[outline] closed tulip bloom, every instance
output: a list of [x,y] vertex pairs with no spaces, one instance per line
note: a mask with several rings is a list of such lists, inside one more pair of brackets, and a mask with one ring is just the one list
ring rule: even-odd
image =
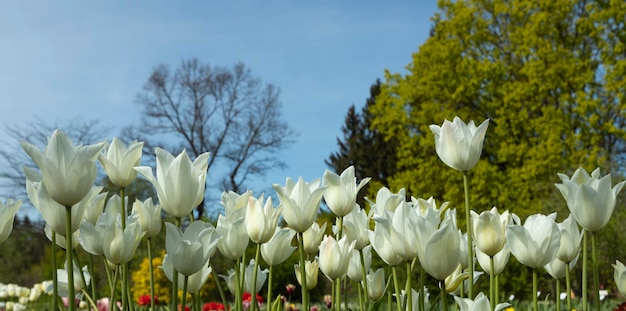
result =
[[127,147],[122,141],[117,138],[114,138],[109,146],[99,155],[98,159],[110,180],[115,185],[122,187],[126,187],[132,183],[138,173],[133,168],[140,164],[144,142],[133,142]]
[[443,280],[451,274],[452,274],[461,261],[460,252],[460,243],[458,234],[458,230],[453,223],[446,223],[431,235],[426,242],[424,248],[426,256],[419,259],[422,266],[427,273],[438,280]]
[[621,295],[626,298],[626,268],[620,261],[616,261],[616,263],[612,265],[614,269],[614,280],[617,287]]
[[447,210],[449,202],[444,202],[437,208],[436,200],[432,197],[426,199],[411,197],[411,205],[415,208],[418,215],[429,220],[432,223],[438,224],[441,220],[443,213]]
[[[102,213],[105,205],[108,192],[101,192],[103,187],[98,186],[94,186],[88,195],[89,200],[90,201],[86,202],[83,214],[83,221],[85,221],[95,225],[99,217]],[[82,202],[86,200],[82,200]]]
[[251,191],[246,191],[245,193],[241,194],[231,191],[223,192],[221,196],[221,203],[224,208],[224,212],[225,217],[232,220],[244,217],[246,212],[246,208],[248,204]]
[[228,275],[220,275],[220,276],[225,282],[231,294],[234,295],[236,294],[237,286],[235,271],[234,269],[230,269],[227,271]]
[[[305,263],[306,282],[307,282],[306,286],[308,290],[314,289],[318,281],[319,265],[317,260],[310,261],[306,260]],[[301,272],[300,265],[297,263],[294,267],[296,278],[299,284],[303,286],[301,279]]]
[[566,275],[566,270],[567,264],[556,257],[553,260],[544,266],[545,270],[555,279],[561,279],[565,277]]
[[216,230],[217,234],[222,237],[218,242],[217,246],[221,254],[227,258],[232,260],[236,260],[242,257],[246,250],[250,239],[247,233],[245,219],[241,218],[232,221],[223,215],[219,215]]
[[345,216],[352,211],[356,203],[357,195],[360,189],[367,184],[371,178],[365,178],[360,181],[358,185],[356,183],[355,171],[354,166],[349,166],[339,175],[336,174],[328,170],[325,171],[323,177],[324,184],[328,186],[324,193],[324,199],[328,207],[336,216],[340,217]]
[[[244,274],[245,272],[244,279],[244,292],[252,293],[253,282],[254,264],[254,260],[250,260],[249,264],[245,267]],[[257,294],[261,289],[265,283],[269,270],[265,269],[261,269],[259,264],[257,268],[257,278],[255,288]]]
[[347,272],[351,257],[352,251],[354,248],[354,241],[350,242],[344,237],[337,242],[332,236],[328,235],[325,237],[320,245],[319,252],[319,265],[320,269],[329,279],[333,280],[337,278],[345,276]]
[[399,265],[404,259],[402,255],[404,251],[404,247],[403,238],[400,238],[398,233],[394,229],[391,224],[391,221],[383,217],[375,217],[376,224],[373,231],[369,230],[369,235],[370,243],[376,252],[383,261],[389,265]]
[[82,200],[88,193],[96,180],[97,174],[97,170],[95,162],[99,154],[106,144],[104,142],[92,145],[84,146],[74,146],[69,137],[59,130],[55,130],[48,140],[48,144],[42,153],[36,146],[25,142],[20,143],[25,151],[33,160],[42,172],[42,182],[46,184],[47,191],[54,200],[65,207],[70,207]]
[[[480,215],[473,211],[470,210],[474,240],[478,249],[479,249],[488,256],[495,256],[503,247],[505,243],[506,229],[506,224],[501,221],[500,215],[494,206],[490,211],[483,211]],[[508,210],[506,212],[502,214],[508,214]]]
[[355,241],[355,249],[360,250],[364,249],[369,243],[369,219],[366,212],[357,205],[355,205],[351,213],[350,213],[344,217],[343,227],[343,234],[351,241]]
[[[459,306],[461,311],[484,311],[491,310],[490,301],[481,291],[473,300],[468,298],[461,298],[457,296],[453,296],[455,300]],[[501,310],[511,305],[508,303],[501,303],[495,306],[495,311]]]
[[560,232],[555,222],[556,212],[548,216],[537,214],[532,215],[527,218],[523,226],[517,225],[512,225],[507,227],[506,239],[512,254],[516,257],[519,262],[528,267],[537,269],[544,266],[550,262],[556,255],[560,246]]
[[149,198],[144,201],[136,200],[133,204],[132,211],[132,215],[137,218],[137,220],[140,225],[142,231],[145,232],[145,237],[150,238],[157,235],[161,230],[162,225],[161,214],[161,206],[153,203],[152,198]]
[[296,247],[290,245],[296,233],[295,231],[289,228],[276,228],[274,234],[271,239],[267,242],[261,245],[261,254],[264,260],[268,265],[273,266],[279,265],[283,262],[292,254]]
[[95,225],[85,221],[81,222],[79,229],[79,233],[80,233],[78,241],[85,251],[93,255],[99,256],[104,254],[103,243],[103,236],[106,231],[112,224],[115,220],[115,218],[111,212],[108,211],[100,215],[97,220]]
[[[56,245],[62,249],[66,249],[66,240],[65,236],[62,236],[57,234],[56,237]],[[78,231],[72,234],[72,244],[71,249],[75,249],[79,244],[80,235]],[[53,230],[51,228],[48,224],[45,224],[44,229],[44,233],[46,237],[49,241],[52,241]]]
[[383,267],[376,270],[377,271],[370,270],[366,277],[368,292],[368,296],[371,301],[375,301],[381,298],[384,294],[386,290],[386,281]]
[[[89,285],[90,281],[90,275],[87,269],[87,266],[84,266],[81,271],[75,263],[71,266],[73,266],[73,282],[76,292],[80,292],[83,288],[84,289]],[[69,293],[68,288],[68,283],[69,283],[67,270],[69,267],[67,260],[65,263],[65,269],[57,269],[58,295],[61,297],[67,297]]]
[[135,167],[139,174],[143,175],[156,189],[160,204],[163,210],[174,217],[182,218],[190,214],[194,208],[198,206],[204,198],[209,153],[204,153],[200,155],[192,162],[184,149],[176,158],[164,149],[156,148],[157,165],[155,178],[150,167]]
[[[499,275],[505,268],[509,260],[510,256],[510,250],[508,244],[505,244],[501,251],[497,253],[497,254],[493,256],[494,264],[494,271],[495,275]],[[484,272],[491,275],[490,257],[477,248],[475,253],[476,259]]]
[[599,168],[593,171],[591,176],[581,167],[573,174],[571,178],[564,174],[558,174],[563,183],[555,185],[560,191],[567,203],[570,212],[581,226],[585,229],[591,232],[596,232],[605,226],[608,222],[614,210],[617,196],[622,189],[626,181],[622,181],[611,188],[611,175],[609,174],[601,178]]
[[219,239],[212,239],[215,230],[212,226],[201,221],[194,221],[189,226],[184,233],[177,227],[170,223],[166,223],[166,251],[170,261],[176,270],[183,275],[189,276],[199,271],[209,260],[210,255],[215,247]]
[[114,264],[119,265],[127,263],[134,257],[137,248],[144,234],[139,223],[135,220],[126,223],[126,228],[122,228],[120,217],[124,217],[120,215],[116,221],[110,224],[106,229],[102,236],[103,242],[103,252],[108,261]]
[[309,229],[303,232],[303,244],[304,252],[308,254],[315,254],[318,252],[319,246],[321,242],[326,230],[327,225],[326,221],[321,227],[317,222],[314,222]]
[[398,193],[392,193],[387,187],[383,187],[378,190],[376,195],[375,202],[366,197],[366,201],[370,204],[370,213],[368,216],[372,217],[373,215],[380,216],[385,216],[386,211],[394,211],[399,205],[405,201],[405,189],[403,188],[398,191]]
[[[207,264],[203,265],[199,271],[193,274],[188,277],[187,292],[189,294],[194,294],[198,292],[206,282],[212,271],[207,262]],[[169,259],[167,253],[163,259],[161,267],[160,267],[168,279],[173,283],[173,267]],[[184,283],[184,275],[178,273],[178,284],[179,289]]]
[[348,268],[347,273],[348,277],[352,280],[360,283],[363,279],[363,274],[361,268],[361,251],[362,251],[365,264],[364,271],[368,271],[370,270],[372,258],[371,245],[369,245],[362,250],[354,249],[351,254]]
[[561,261],[568,263],[574,261],[578,256],[580,252],[581,246],[581,241],[583,237],[574,218],[571,213],[563,222],[556,224],[560,230],[561,234],[561,241],[559,249],[557,256]]
[[449,275],[444,281],[446,292],[451,293],[455,292],[465,280],[469,278],[469,272],[463,272],[463,268],[462,268],[461,264],[459,264],[452,274]]
[[0,199],[0,243],[4,242],[10,234],[13,228],[13,224],[15,215],[22,203],[22,201],[15,201],[10,199],[3,203]]
[[274,208],[273,206],[271,197],[269,196],[262,207],[262,203],[264,198],[262,194],[258,199],[251,196],[249,198],[247,210],[245,216],[245,223],[247,232],[250,239],[251,240],[256,243],[261,244],[265,243],[270,240],[274,233],[277,226],[279,216],[282,210],[282,207]]
[[467,171],[476,166],[482,152],[484,138],[488,127],[488,119],[477,127],[472,120],[466,125],[459,117],[455,117],[452,122],[445,120],[442,126],[434,125],[430,125],[431,130],[435,136],[435,142],[436,152],[439,157],[445,164],[454,169],[460,171]]
[[[27,193],[31,202],[40,213],[43,219],[50,227],[53,231],[62,236],[66,236],[66,207],[60,204],[53,199],[48,192],[47,186],[43,182],[27,179],[26,183]],[[85,197],[71,208],[71,230],[75,233],[83,219],[84,212],[90,204],[93,197],[97,196],[98,192],[101,187],[94,187],[93,191],[89,191]]]
[[275,184],[273,186],[277,193],[280,199],[280,204],[283,208],[282,213],[283,218],[289,226],[297,232],[301,233],[307,230],[315,222],[321,199],[326,188],[325,186],[319,187],[319,180],[315,180],[309,183],[305,182],[301,176],[295,184],[291,178],[287,178],[285,187]]

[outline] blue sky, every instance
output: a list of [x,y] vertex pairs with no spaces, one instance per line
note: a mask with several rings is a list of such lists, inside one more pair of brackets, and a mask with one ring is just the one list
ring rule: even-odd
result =
[[322,176],[325,169],[324,159],[337,149],[336,140],[348,108],[352,104],[362,107],[369,94],[369,87],[378,78],[383,78],[385,70],[403,73],[412,56],[427,37],[431,24],[430,19],[437,9],[435,0],[421,1],[381,1],[259,1],[13,1],[0,3],[0,123],[7,124],[31,121],[35,115],[51,122],[77,116],[93,119],[98,118],[116,130],[141,119],[140,110],[134,101],[153,68],[161,62],[176,67],[182,60],[195,57],[206,63],[225,66],[243,61],[261,80],[277,85],[281,90],[284,117],[300,135],[294,143],[280,155],[288,165],[287,169],[274,171],[254,183],[260,185],[283,184],[287,176],[309,180]]

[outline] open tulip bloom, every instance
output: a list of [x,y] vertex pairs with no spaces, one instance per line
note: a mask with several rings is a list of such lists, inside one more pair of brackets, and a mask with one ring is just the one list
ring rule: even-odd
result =
[[13,228],[14,218],[17,211],[21,205],[22,201],[16,201],[9,199],[4,203],[0,200],[0,243],[4,242],[7,239]]
[[611,188],[611,175],[609,174],[600,178],[600,173],[599,168],[593,171],[591,177],[583,168],[579,168],[572,176],[571,178],[564,174],[558,174],[563,183],[554,185],[558,188],[565,199],[570,212],[581,226],[588,231],[595,232],[604,227],[608,222],[614,210],[617,196],[622,189],[626,181],[622,181]]
[[435,136],[435,142],[436,152],[439,157],[445,164],[454,169],[460,171],[467,171],[473,168],[477,164],[482,152],[484,138],[488,127],[488,120],[486,120],[477,127],[472,120],[466,125],[459,117],[455,117],[452,122],[445,120],[442,126],[434,125],[430,125],[431,130]]
[[336,174],[328,170],[325,171],[323,177],[324,184],[328,186],[323,196],[326,203],[330,209],[336,216],[341,217],[345,216],[351,212],[356,203],[357,195],[360,189],[367,184],[371,178],[364,178],[357,186],[354,166],[349,166],[339,175]]
[[614,269],[614,280],[619,291],[623,298],[626,298],[626,268],[620,261],[616,261],[616,263],[612,265]]
[[[494,277],[504,271],[511,253],[521,264],[533,269],[533,291],[537,292],[537,269],[544,268],[556,279],[567,277],[583,248],[583,305],[588,305],[586,298],[586,238],[606,226],[616,206],[617,198],[626,181],[611,185],[611,175],[601,176],[598,168],[590,174],[581,167],[570,176],[559,174],[561,183],[555,185],[566,201],[570,214],[562,223],[555,223],[556,214],[529,216],[523,224],[515,214],[495,208],[479,213],[470,209],[467,173],[479,162],[489,120],[476,126],[473,121],[466,124],[456,116],[452,122],[445,120],[441,126],[431,124],[437,155],[448,166],[463,173],[466,199],[466,230],[457,228],[456,210],[448,208],[447,202],[437,206],[435,199],[407,198],[407,191],[402,187],[396,194],[384,186],[377,190],[374,201],[367,198],[369,210],[356,204],[360,191],[371,178],[356,180],[355,167],[350,166],[339,174],[326,170],[322,178],[308,182],[287,178],[285,186],[272,184],[277,196],[253,196],[251,191],[221,193],[223,211],[216,219],[216,227],[209,222],[185,220],[204,198],[209,155],[205,152],[192,161],[185,150],[176,156],[156,147],[156,168],[140,167],[142,143],[134,142],[126,146],[116,137],[106,149],[105,143],[76,147],[64,133],[55,130],[43,151],[25,142],[21,146],[40,168],[25,168],[27,194],[45,222],[45,233],[53,243],[53,253],[59,246],[67,250],[66,268],[57,270],[54,260],[52,295],[90,296],[85,290],[90,282],[98,284],[85,269],[81,270],[71,254],[82,249],[92,255],[101,256],[108,267],[114,267],[121,274],[122,290],[110,279],[112,302],[118,292],[122,293],[122,309],[130,309],[127,263],[133,258],[143,236],[148,242],[162,233],[162,210],[173,217],[176,224],[165,222],[165,253],[161,269],[172,283],[171,310],[176,310],[179,288],[198,297],[211,272],[211,258],[218,249],[223,257],[235,261],[235,269],[230,270],[224,281],[235,297],[235,310],[244,310],[241,299],[245,290],[253,295],[262,289],[267,280],[267,311],[275,311],[281,307],[272,292],[273,270],[286,261],[296,250],[300,260],[294,267],[295,276],[302,290],[302,311],[312,310],[308,291],[317,286],[319,270],[333,282],[331,306],[338,311],[341,307],[341,279],[347,277],[358,284],[360,310],[369,310],[380,305],[369,303],[383,298],[393,280],[397,311],[423,311],[427,303],[427,284],[413,284],[415,272],[420,273],[420,283],[424,272],[438,280],[441,291],[440,306],[447,311],[447,295],[453,295],[461,311],[500,310],[509,304],[498,304],[497,281]],[[131,185],[139,173],[154,186],[158,197],[134,202],[131,214],[124,210],[128,200],[123,194],[110,196],[101,187],[93,185],[97,175],[97,159],[113,184],[123,188]],[[0,201],[0,244],[11,234],[15,214],[21,201]],[[626,267],[617,260],[613,266],[615,283],[621,294],[626,298]],[[483,271],[491,275],[489,298],[482,293],[474,296],[473,285]],[[322,199],[336,217],[326,222],[317,221]],[[42,288],[18,295],[21,303],[31,295],[35,301],[43,292]],[[256,243],[255,259],[245,258],[250,241]],[[397,267],[402,264],[407,272],[402,285],[398,282]],[[390,267],[386,276],[385,267],[372,267],[382,262]],[[0,298],[9,290],[0,283]],[[475,261],[483,268],[474,274]],[[56,298],[48,309],[58,309]],[[152,263],[151,249],[148,245],[148,261]],[[533,294],[533,305],[537,309],[537,297]],[[96,295],[96,288],[92,285],[92,296]],[[69,302],[70,311],[77,307]],[[250,311],[259,310],[255,303]]]
[[155,151],[157,159],[156,178],[152,172],[152,168],[143,166],[134,168],[153,185],[157,192],[159,203],[164,211],[173,216],[179,218],[185,217],[192,212],[193,209],[198,206],[204,198],[209,153],[204,153],[200,155],[192,162],[184,149],[176,158],[171,154],[162,148],[156,148]]

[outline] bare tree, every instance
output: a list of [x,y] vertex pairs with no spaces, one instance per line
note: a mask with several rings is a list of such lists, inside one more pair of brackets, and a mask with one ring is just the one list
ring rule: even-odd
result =
[[[216,172],[216,167],[224,173],[216,183],[224,190],[241,192],[249,178],[255,175],[264,175],[269,169],[280,168],[286,165],[277,156],[277,152],[292,142],[297,135],[282,118],[279,90],[275,85],[265,83],[252,75],[250,70],[242,62],[230,67],[212,66],[200,63],[197,59],[185,60],[173,71],[166,65],[160,65],[155,68],[143,89],[137,96],[137,102],[142,108],[143,117],[140,125],[125,130],[126,136],[131,135],[144,141],[153,155],[152,146],[162,146],[172,152],[179,152],[184,148],[194,156],[207,152],[211,153],[208,176]],[[204,214],[204,203],[198,207],[198,217]]]
[[58,120],[53,123],[46,122],[41,117],[35,117],[32,122],[5,125],[2,136],[0,136],[0,177],[0,196],[6,198],[27,199],[26,188],[26,180],[23,170],[24,165],[34,167],[35,165],[31,158],[23,151],[20,145],[20,141],[26,141],[42,149],[47,145],[49,135],[56,129],[60,129],[66,133],[72,140],[74,144],[80,145],[91,144],[104,140],[110,132],[109,128],[102,125],[98,119],[88,120],[78,117],[65,120]]

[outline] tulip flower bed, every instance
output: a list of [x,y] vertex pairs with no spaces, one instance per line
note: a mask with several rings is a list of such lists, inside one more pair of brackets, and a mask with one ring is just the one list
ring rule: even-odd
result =
[[[200,154],[193,162],[185,151],[176,156],[156,147],[156,172],[150,167],[140,166],[143,143],[123,144],[119,139],[88,146],[76,146],[60,131],[53,132],[44,151],[26,142],[21,144],[38,168],[25,168],[28,196],[43,218],[54,254],[58,247],[65,250],[67,260],[58,263],[53,255],[51,280],[30,289],[9,285],[0,288],[3,309],[22,310],[56,310],[60,308],[102,310],[192,310],[300,310],[341,309],[415,311],[456,308],[462,310],[538,310],[541,303],[543,310],[613,310],[619,301],[599,301],[598,260],[596,252],[596,234],[609,220],[624,182],[611,185],[611,175],[602,176],[598,169],[590,173],[581,168],[571,175],[559,174],[561,182],[555,186],[565,200],[571,214],[561,222],[556,221],[556,213],[532,215],[522,220],[515,214],[493,208],[479,212],[471,209],[467,174],[479,161],[489,121],[476,125],[456,119],[431,126],[440,160],[463,175],[465,194],[464,216],[446,203],[439,204],[432,198],[407,198],[403,189],[396,192],[381,187],[366,208],[356,204],[359,191],[371,178],[356,181],[354,167],[348,167],[340,175],[326,170],[321,180],[286,179],[285,185],[273,185],[278,201],[262,194],[224,192],[221,199],[224,210],[215,225],[189,216],[204,198],[209,153]],[[557,282],[557,292],[571,293],[571,271],[580,259],[583,267],[581,299],[547,297],[540,302],[536,294],[531,302],[500,301],[498,277],[506,267],[511,254],[532,272],[532,293],[537,293],[538,274],[547,271]],[[129,264],[144,240],[147,248],[151,290],[135,300],[131,289]],[[301,301],[293,302],[276,290],[273,270],[295,252],[299,255],[293,271],[299,285]],[[211,259],[218,253],[235,265],[226,275],[212,278],[221,301],[205,302],[199,293],[214,269]],[[110,290],[110,295],[100,295],[93,284],[94,263],[80,268],[75,255],[80,251],[102,260]],[[139,175],[151,183],[158,197],[129,203],[124,191]],[[0,204],[0,243],[9,237],[15,213],[22,203],[9,200]],[[96,161],[120,191],[109,198],[95,182],[98,172]],[[309,292],[318,285],[319,270],[331,282],[329,293],[323,302],[313,301]],[[152,238],[165,229],[165,254],[160,256],[159,266],[153,265]],[[154,269],[161,269],[172,287],[166,295],[155,296]],[[614,265],[616,288],[626,296],[626,269],[618,260]],[[335,216],[335,223],[317,223],[321,200]],[[481,275],[489,279],[488,290],[479,292],[474,284]],[[250,244],[254,251],[253,259],[244,255]],[[458,218],[466,223],[464,230],[457,226]],[[288,285],[289,296],[297,288]],[[560,288],[560,280],[565,280],[565,289]],[[592,289],[596,294],[589,299],[588,294]]]

